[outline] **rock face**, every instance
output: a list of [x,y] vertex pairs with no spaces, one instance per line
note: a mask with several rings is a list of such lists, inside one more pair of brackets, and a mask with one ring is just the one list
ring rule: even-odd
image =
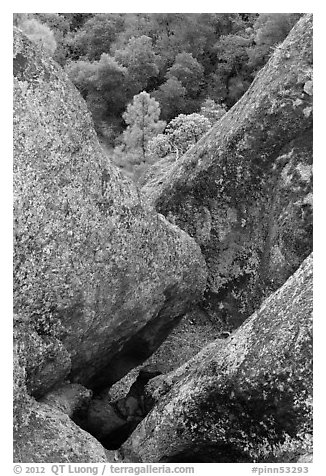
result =
[[105,392],[100,396],[93,399],[85,411],[82,410],[74,414],[74,420],[79,426],[87,431],[97,438],[107,449],[118,449],[121,445],[149,412],[153,406],[154,400],[150,396],[146,399],[144,388],[148,381],[161,373],[150,368],[138,370],[138,376],[129,389],[126,395],[116,400],[111,399],[109,394]]
[[14,461],[21,463],[63,463],[67,462],[74,463],[81,462],[79,463],[92,462],[97,463],[106,461],[105,450],[96,439],[76,425],[67,415],[49,406],[40,404],[34,401],[31,405],[29,418],[27,424],[20,426],[18,431],[14,433]]
[[47,393],[40,401],[42,403],[54,407],[70,417],[72,417],[77,411],[81,411],[81,409],[88,406],[91,400],[92,396],[92,391],[86,388],[79,384],[63,384],[51,392]]
[[53,336],[45,335],[40,335],[36,332],[31,323],[23,319],[20,316],[14,315],[14,339],[17,345],[17,353],[19,356],[20,363],[26,370],[26,384],[28,392],[38,398],[43,395],[52,387],[60,381],[64,381],[70,372],[71,368],[71,361],[69,353],[60,340]]
[[312,451],[306,445],[311,434],[312,376],[312,256],[309,256],[293,276],[276,292],[265,300],[259,311],[251,316],[222,346],[220,342],[210,344],[185,365],[164,377],[159,376],[149,383],[152,396],[159,402],[137,428],[123,447],[127,460],[149,462],[242,462],[285,461],[290,448],[295,461],[302,455]]
[[228,113],[189,151],[167,172],[150,176],[142,191],[152,205],[174,223],[194,237],[204,254],[209,273],[205,308],[214,315],[228,320],[231,327],[236,327],[260,305],[262,300],[284,283],[293,273],[312,250],[312,15],[304,15],[296,25],[282,45],[277,48],[269,62],[257,75],[248,91]]
[[81,462],[79,463],[92,462],[97,463],[106,461],[105,450],[96,439],[76,425],[67,415],[46,405],[41,405],[34,401],[31,407],[29,419],[27,424],[19,428],[19,431],[14,434],[14,461],[22,463],[63,463],[67,462],[74,463]]
[[19,363],[19,359],[15,351],[14,358],[14,452],[13,458],[14,462],[25,463],[55,463],[78,462],[82,463],[89,462],[99,463],[107,460],[104,449],[96,439],[81,429],[70,419],[68,415],[72,407],[76,405],[82,393],[87,394],[86,390],[81,391],[81,386],[72,386],[63,398],[63,391],[47,398],[50,405],[36,402],[34,398],[28,395],[25,383],[25,369]]
[[144,205],[135,186],[107,161],[99,145],[86,104],[59,66],[16,30],[14,36],[14,212],[15,221],[14,298],[19,359],[26,368],[26,382],[29,393],[39,398],[65,378],[97,390],[117,380],[154,351],[186,311],[201,297],[206,281],[206,267],[198,245],[184,232]]

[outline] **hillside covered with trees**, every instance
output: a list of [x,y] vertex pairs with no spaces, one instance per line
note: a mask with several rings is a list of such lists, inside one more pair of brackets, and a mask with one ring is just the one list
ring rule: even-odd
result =
[[[195,142],[231,107],[236,103],[248,88],[257,73],[266,62],[275,48],[286,36],[301,14],[207,13],[198,14],[186,13],[121,14],[61,13],[39,13],[35,14],[15,14],[14,21],[32,40],[41,42],[57,62],[63,67],[86,101],[93,118],[96,130],[109,157],[131,177],[137,181],[158,158],[171,154],[173,159]],[[178,115],[179,133],[183,143],[180,149],[165,136],[156,137]],[[148,93],[152,106],[156,112],[147,110],[136,97],[143,92]],[[134,101],[138,110],[138,119],[129,117],[127,110]]]

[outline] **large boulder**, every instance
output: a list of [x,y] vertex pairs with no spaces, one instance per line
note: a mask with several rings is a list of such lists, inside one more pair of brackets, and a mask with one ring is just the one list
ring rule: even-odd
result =
[[122,447],[126,460],[142,462],[249,462],[297,461],[301,454],[311,453],[312,411],[312,256],[309,256],[292,277],[277,291],[264,301],[262,307],[247,320],[229,339],[210,344],[185,365],[165,376],[159,376],[149,383],[149,390],[158,403]]
[[55,408],[61,412],[69,416],[70,418],[74,416],[77,412],[82,411],[85,407],[87,408],[91,400],[93,392],[79,384],[64,384],[59,386],[39,400],[39,402]]
[[278,46],[268,63],[256,76],[250,88],[232,109],[192,148],[178,161],[166,170],[166,164],[159,173],[159,162],[155,167],[155,172],[150,172],[142,191],[147,200],[161,213],[192,236],[200,246],[208,268],[209,275],[204,308],[212,317],[227,320],[230,327],[235,328],[260,305],[263,299],[283,284],[312,250],[312,15],[308,14],[301,18],[282,45]]
[[105,450],[97,440],[78,426],[64,413],[50,406],[38,403],[34,399],[29,406],[31,407],[24,409],[29,411],[28,421],[24,424],[19,426],[14,432],[14,462],[25,463],[99,463],[107,461],[106,457]]
[[105,450],[98,441],[75,424],[69,417],[70,410],[77,405],[84,398],[89,396],[87,390],[76,386],[66,389],[65,396],[63,390],[47,398],[47,404],[38,402],[28,394],[25,383],[26,375],[25,369],[21,364],[15,348],[14,357],[14,379],[13,383],[14,399],[14,417],[13,434],[14,444],[13,461],[21,463],[80,463],[91,462],[98,463],[107,461]]
[[85,431],[78,426],[65,414],[47,405],[43,405],[33,401],[29,410],[30,412],[27,424],[19,427],[14,433],[14,461],[20,463],[102,463],[106,461],[106,457],[105,450],[98,441]]
[[198,246],[187,234],[144,205],[135,186],[108,161],[99,144],[85,102],[59,66],[16,29],[14,35],[14,207],[15,227],[14,290],[19,360],[25,365],[28,391],[39,398],[51,388],[66,379],[99,390],[117,380],[148,357],[166,337],[182,316],[201,297],[206,281],[205,263]]

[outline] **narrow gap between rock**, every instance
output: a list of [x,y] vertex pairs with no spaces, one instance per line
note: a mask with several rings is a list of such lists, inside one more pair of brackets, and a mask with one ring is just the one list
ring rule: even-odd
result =
[[150,396],[146,394],[145,387],[149,380],[162,373],[151,366],[140,369],[136,379],[125,396],[114,400],[110,395],[110,389],[106,389],[94,395],[88,405],[80,408],[74,412],[71,418],[80,427],[92,435],[108,450],[116,450],[125,442],[137,426],[145,417],[153,407],[154,402]]

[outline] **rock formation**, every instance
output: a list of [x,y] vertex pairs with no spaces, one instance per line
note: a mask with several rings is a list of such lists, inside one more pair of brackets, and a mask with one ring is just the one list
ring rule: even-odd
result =
[[142,191],[154,208],[192,236],[200,246],[209,271],[205,308],[209,313],[227,321],[232,328],[236,327],[258,307],[264,298],[283,284],[312,250],[312,15],[308,14],[300,19],[282,45],[278,46],[267,65],[258,73],[249,89],[233,108],[219,120],[215,126],[167,172],[155,173],[150,174]]
[[145,390],[145,386],[149,380],[161,373],[148,367],[139,370],[136,378],[125,395],[117,399],[112,400],[109,393],[105,392],[92,400],[85,410],[82,409],[74,414],[74,420],[81,427],[97,438],[103,445],[106,449],[117,449],[121,446],[136,427],[140,423],[153,407],[154,401],[149,394],[146,399]]
[[105,450],[98,441],[75,424],[69,417],[70,412],[73,407],[80,404],[84,393],[84,398],[88,398],[89,394],[86,389],[82,390],[80,386],[73,386],[69,389],[70,399],[61,391],[57,391],[55,395],[49,396],[46,403],[40,403],[28,395],[25,383],[25,369],[20,366],[16,351],[14,357],[14,450],[13,461],[20,463],[63,463],[68,462],[77,463],[94,462],[98,463],[107,461]]
[[[311,459],[311,377],[312,241],[312,16],[305,14],[257,77],[245,95],[209,132],[168,171],[159,176],[157,165],[141,192],[108,161],[99,144],[85,102],[60,67],[17,29],[14,35],[14,339],[14,457],[16,462],[103,462],[111,458],[134,462],[268,462],[288,460],[287,453],[292,447],[291,462]],[[180,367],[162,375],[160,367],[149,372],[142,369],[126,392],[112,399],[111,386],[153,354],[189,310],[196,313],[197,305],[206,317],[224,321],[220,330],[230,331],[251,315],[231,336],[227,331]],[[118,457],[100,445],[113,450],[134,431],[120,449]]]
[[106,159],[98,142],[86,104],[59,66],[16,30],[14,36],[14,196],[15,237],[14,280],[15,334],[18,340],[18,352],[21,365],[26,368],[26,382],[29,393],[38,398],[66,379],[99,390],[120,378],[154,351],[189,308],[201,297],[206,281],[205,263],[198,246],[187,234],[144,205],[135,186],[128,180]]
[[211,344],[179,369],[165,376],[158,376],[150,382],[148,391],[158,403],[123,446],[124,455],[132,461],[153,462],[270,462],[287,460],[285,455],[289,448],[293,451],[293,446],[297,448],[297,457],[310,451],[304,446],[311,441],[312,373],[312,256],[309,256],[293,276],[277,291],[265,300],[259,311],[255,313],[221,346],[219,342]]

